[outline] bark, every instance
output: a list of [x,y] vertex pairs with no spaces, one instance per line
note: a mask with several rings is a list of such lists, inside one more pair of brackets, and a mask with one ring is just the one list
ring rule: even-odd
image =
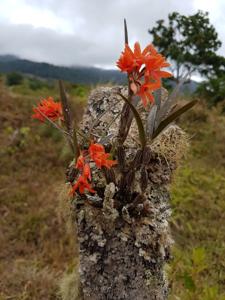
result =
[[[177,161],[183,151],[184,145],[184,134],[179,127],[173,125],[166,129],[154,142],[148,145],[144,151],[139,150],[137,129],[133,120],[131,129],[124,145],[118,147],[117,158],[119,162],[119,166],[110,171],[105,170],[105,177],[102,171],[94,168],[93,175],[94,186],[97,191],[96,195],[77,196],[75,201],[80,264],[79,269],[82,294],[82,299],[87,300],[121,299],[154,300],[166,300],[168,295],[168,285],[164,267],[170,256],[170,247],[172,242],[168,220],[171,213],[169,202],[170,197],[167,187],[171,180],[172,173],[176,167]],[[115,141],[118,130],[119,119],[118,115],[123,104],[117,94],[118,90],[123,93],[128,92],[123,88],[100,88],[90,96],[88,107],[81,126],[86,133],[93,129],[94,133],[102,137],[105,133],[104,144],[111,144]],[[141,112],[143,119],[147,118],[147,114],[144,110]]]
[[105,189],[104,205],[103,209],[94,208],[89,205],[85,205],[78,213],[78,232],[80,244],[80,275],[81,283],[85,300],[114,299],[149,299],[162,300],[167,298],[168,289],[167,282],[163,267],[169,256],[169,250],[171,242],[167,220],[166,220],[169,213],[168,204],[168,192],[165,190],[157,189],[151,192],[151,211],[152,217],[130,218],[128,210],[124,210],[121,215],[117,210],[113,208],[113,198],[115,194],[115,185],[111,182]]

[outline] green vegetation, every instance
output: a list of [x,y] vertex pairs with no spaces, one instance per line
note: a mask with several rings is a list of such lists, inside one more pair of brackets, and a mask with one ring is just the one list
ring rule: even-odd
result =
[[6,82],[8,86],[18,85],[21,84],[22,80],[23,82],[23,77],[20,73],[12,72],[14,73],[9,73],[6,78]]
[[[0,210],[1,214],[0,225],[1,230],[0,239],[0,271],[1,275],[0,288],[0,300],[12,299],[25,300],[60,300],[59,283],[61,287],[61,293],[66,293],[63,289],[70,284],[69,278],[62,281],[63,274],[73,274],[73,270],[76,263],[74,239],[73,233],[69,232],[67,226],[68,217],[65,207],[69,207],[66,187],[63,188],[65,169],[71,157],[65,142],[57,130],[47,125],[39,126],[36,121],[31,119],[32,106],[38,102],[41,96],[46,97],[51,95],[57,99],[58,95],[58,88],[56,82],[38,82],[38,88],[32,88],[28,77],[19,85],[8,87],[4,85],[5,77],[0,77],[0,107],[1,111],[0,122],[1,157],[0,166]],[[173,235],[176,243],[173,248],[173,258],[168,266],[170,277],[171,293],[170,300],[225,300],[225,233],[224,229],[225,223],[224,213],[225,209],[225,153],[224,149],[225,131],[225,117],[221,112],[220,106],[209,110],[202,102],[180,119],[180,124],[190,135],[190,148],[185,159],[177,172],[172,185],[172,197],[173,215],[171,221]],[[76,108],[75,112],[79,117],[82,113],[82,107],[91,87],[67,84],[66,88],[69,92],[71,101]]]
[[18,72],[26,74],[33,74],[31,75],[49,79],[60,79],[68,81],[79,84],[93,84],[113,82],[114,83],[122,83],[126,82],[126,77],[117,70],[108,70],[100,69],[92,67],[70,67],[56,66],[51,64],[45,63],[40,63],[32,61],[20,59],[15,57],[11,59],[7,56],[2,55],[4,56],[0,56],[0,72],[5,73]]
[[224,146],[225,134],[224,130],[225,122],[225,117],[221,115],[221,112],[219,108],[210,111],[202,105],[185,115],[180,122],[190,135],[195,134],[191,139],[191,145],[190,150],[185,161],[178,171],[172,186],[172,203],[173,209],[172,228],[176,243],[173,251],[174,259],[169,269],[172,288],[171,300],[175,299],[190,300],[225,300],[225,262],[223,254],[225,251],[225,234],[223,228],[225,223],[224,219],[225,203],[225,155]]
[[[197,89],[197,94],[206,99],[210,106],[215,105],[219,102],[225,100],[225,78],[224,74],[225,70],[225,57],[219,55],[215,52],[222,46],[215,28],[210,22],[207,12],[198,11],[197,13],[189,16],[182,15],[177,12],[174,12],[168,15],[168,21],[166,25],[165,20],[158,20],[153,28],[148,32],[152,35],[153,43],[161,53],[169,59],[172,63],[172,72],[176,81],[179,82],[186,75],[191,74],[194,72],[203,75],[204,80]],[[168,87],[172,84],[171,79],[166,79],[165,83]]]
[[206,98],[209,105],[210,106],[212,106],[224,100],[225,98],[225,76],[224,74],[220,76],[219,77],[215,76],[211,78],[207,81],[202,82],[198,88],[197,90],[197,94],[201,96]]
[[187,72],[199,71],[201,73],[208,74],[210,69],[214,67],[216,54],[215,53],[221,45],[221,43],[218,38],[218,35],[214,27],[210,23],[207,12],[198,11],[196,14],[189,16],[182,15],[177,12],[169,13],[168,20],[168,25],[166,25],[164,20],[157,21],[157,25],[150,30],[149,31],[153,38],[153,43],[159,50],[162,54],[173,61],[174,68],[173,73],[178,82]]

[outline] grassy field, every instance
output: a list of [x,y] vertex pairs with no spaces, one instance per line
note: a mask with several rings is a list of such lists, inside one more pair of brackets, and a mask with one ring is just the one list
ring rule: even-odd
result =
[[[1,215],[0,224],[0,300],[16,299],[21,300],[47,300],[60,299],[58,286],[63,274],[72,272],[76,261],[73,233],[67,229],[65,220],[62,215],[62,205],[58,196],[65,179],[64,173],[71,156],[64,140],[56,130],[46,125],[41,126],[31,119],[32,106],[39,101],[40,97],[53,96],[57,97],[58,92],[55,84],[38,86],[34,89],[29,80],[25,80],[20,86],[6,87],[4,83],[4,77],[0,77],[0,138],[1,142],[0,155],[0,211]],[[177,172],[171,187],[173,208],[174,212],[171,221],[173,235],[176,242],[173,249],[173,259],[167,268],[169,273],[171,289],[170,300],[225,300],[225,294],[225,217],[225,117],[217,107],[209,111],[204,104],[200,104],[179,121],[180,125],[187,131],[190,137],[190,148],[182,164]],[[71,96],[71,101],[79,107],[79,111],[89,92],[89,88],[68,84],[67,88]],[[65,198],[65,207],[67,203]]]

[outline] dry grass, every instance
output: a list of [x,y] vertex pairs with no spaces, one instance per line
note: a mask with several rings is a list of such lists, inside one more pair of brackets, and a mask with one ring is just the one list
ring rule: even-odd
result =
[[[64,172],[71,155],[65,146],[65,142],[56,130],[44,125],[40,126],[30,118],[32,107],[37,95],[43,96],[56,95],[56,89],[32,92],[23,86],[9,90],[0,82],[0,138],[1,142],[0,155],[0,211],[1,215],[0,224],[0,300],[53,300],[61,299],[60,290],[66,300],[70,298],[69,287],[74,278],[73,273],[77,264],[75,240],[71,230],[74,224],[68,223],[69,209],[69,203],[66,198],[67,191],[61,188],[64,181]],[[225,209],[225,151],[224,147],[225,135],[225,117],[216,109],[209,111],[202,104],[184,116],[180,121],[190,137],[190,151],[184,163],[179,169],[172,188],[172,202],[174,210],[172,222],[172,227],[176,243],[174,250],[174,258],[170,266],[171,300],[224,300],[225,286],[225,233],[223,229],[225,225],[224,213]]]
[[0,119],[1,129],[0,137],[1,141],[0,182],[0,210],[1,214],[0,225],[0,257],[1,261],[0,266],[1,279],[0,284],[0,299],[35,299],[40,300],[57,299],[57,294],[58,281],[64,271],[73,263],[74,252],[74,242],[71,234],[68,234],[64,221],[58,214],[58,188],[64,181],[64,172],[68,159],[63,147],[64,141],[55,130],[44,125],[40,127],[31,117],[32,106],[35,100],[30,97],[12,94],[1,83],[0,90],[1,90],[0,105],[1,115]]

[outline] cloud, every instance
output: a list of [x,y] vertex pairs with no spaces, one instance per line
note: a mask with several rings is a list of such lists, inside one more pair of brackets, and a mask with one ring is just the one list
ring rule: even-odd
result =
[[[41,61],[64,65],[84,65],[113,66],[123,47],[123,18],[126,17],[129,28],[129,37],[131,42],[138,40],[144,45],[152,40],[147,30],[153,26],[158,19],[163,19],[167,17],[168,13],[175,11],[186,14],[192,14],[199,8],[205,5],[203,0],[182,1],[178,0],[160,0],[156,1],[148,0],[116,0],[112,1],[100,0],[59,0],[1,0],[0,7],[0,22],[1,28],[0,53],[9,53],[18,55],[25,58]],[[223,0],[216,0],[219,2],[214,1],[214,7],[212,13],[214,23],[222,16],[215,7],[220,8]],[[225,30],[219,25],[221,38],[225,38]]]
[[21,25],[1,24],[2,35],[0,41],[0,53],[8,53],[17,55],[23,58],[32,59],[36,61],[46,61],[52,63],[71,65],[88,65],[92,64],[91,52],[95,55],[95,62],[97,63],[101,61],[106,62],[106,58],[102,57],[97,53],[95,45],[90,41],[86,40],[81,37],[67,34],[58,33],[50,29],[40,28],[35,28],[30,25]]

